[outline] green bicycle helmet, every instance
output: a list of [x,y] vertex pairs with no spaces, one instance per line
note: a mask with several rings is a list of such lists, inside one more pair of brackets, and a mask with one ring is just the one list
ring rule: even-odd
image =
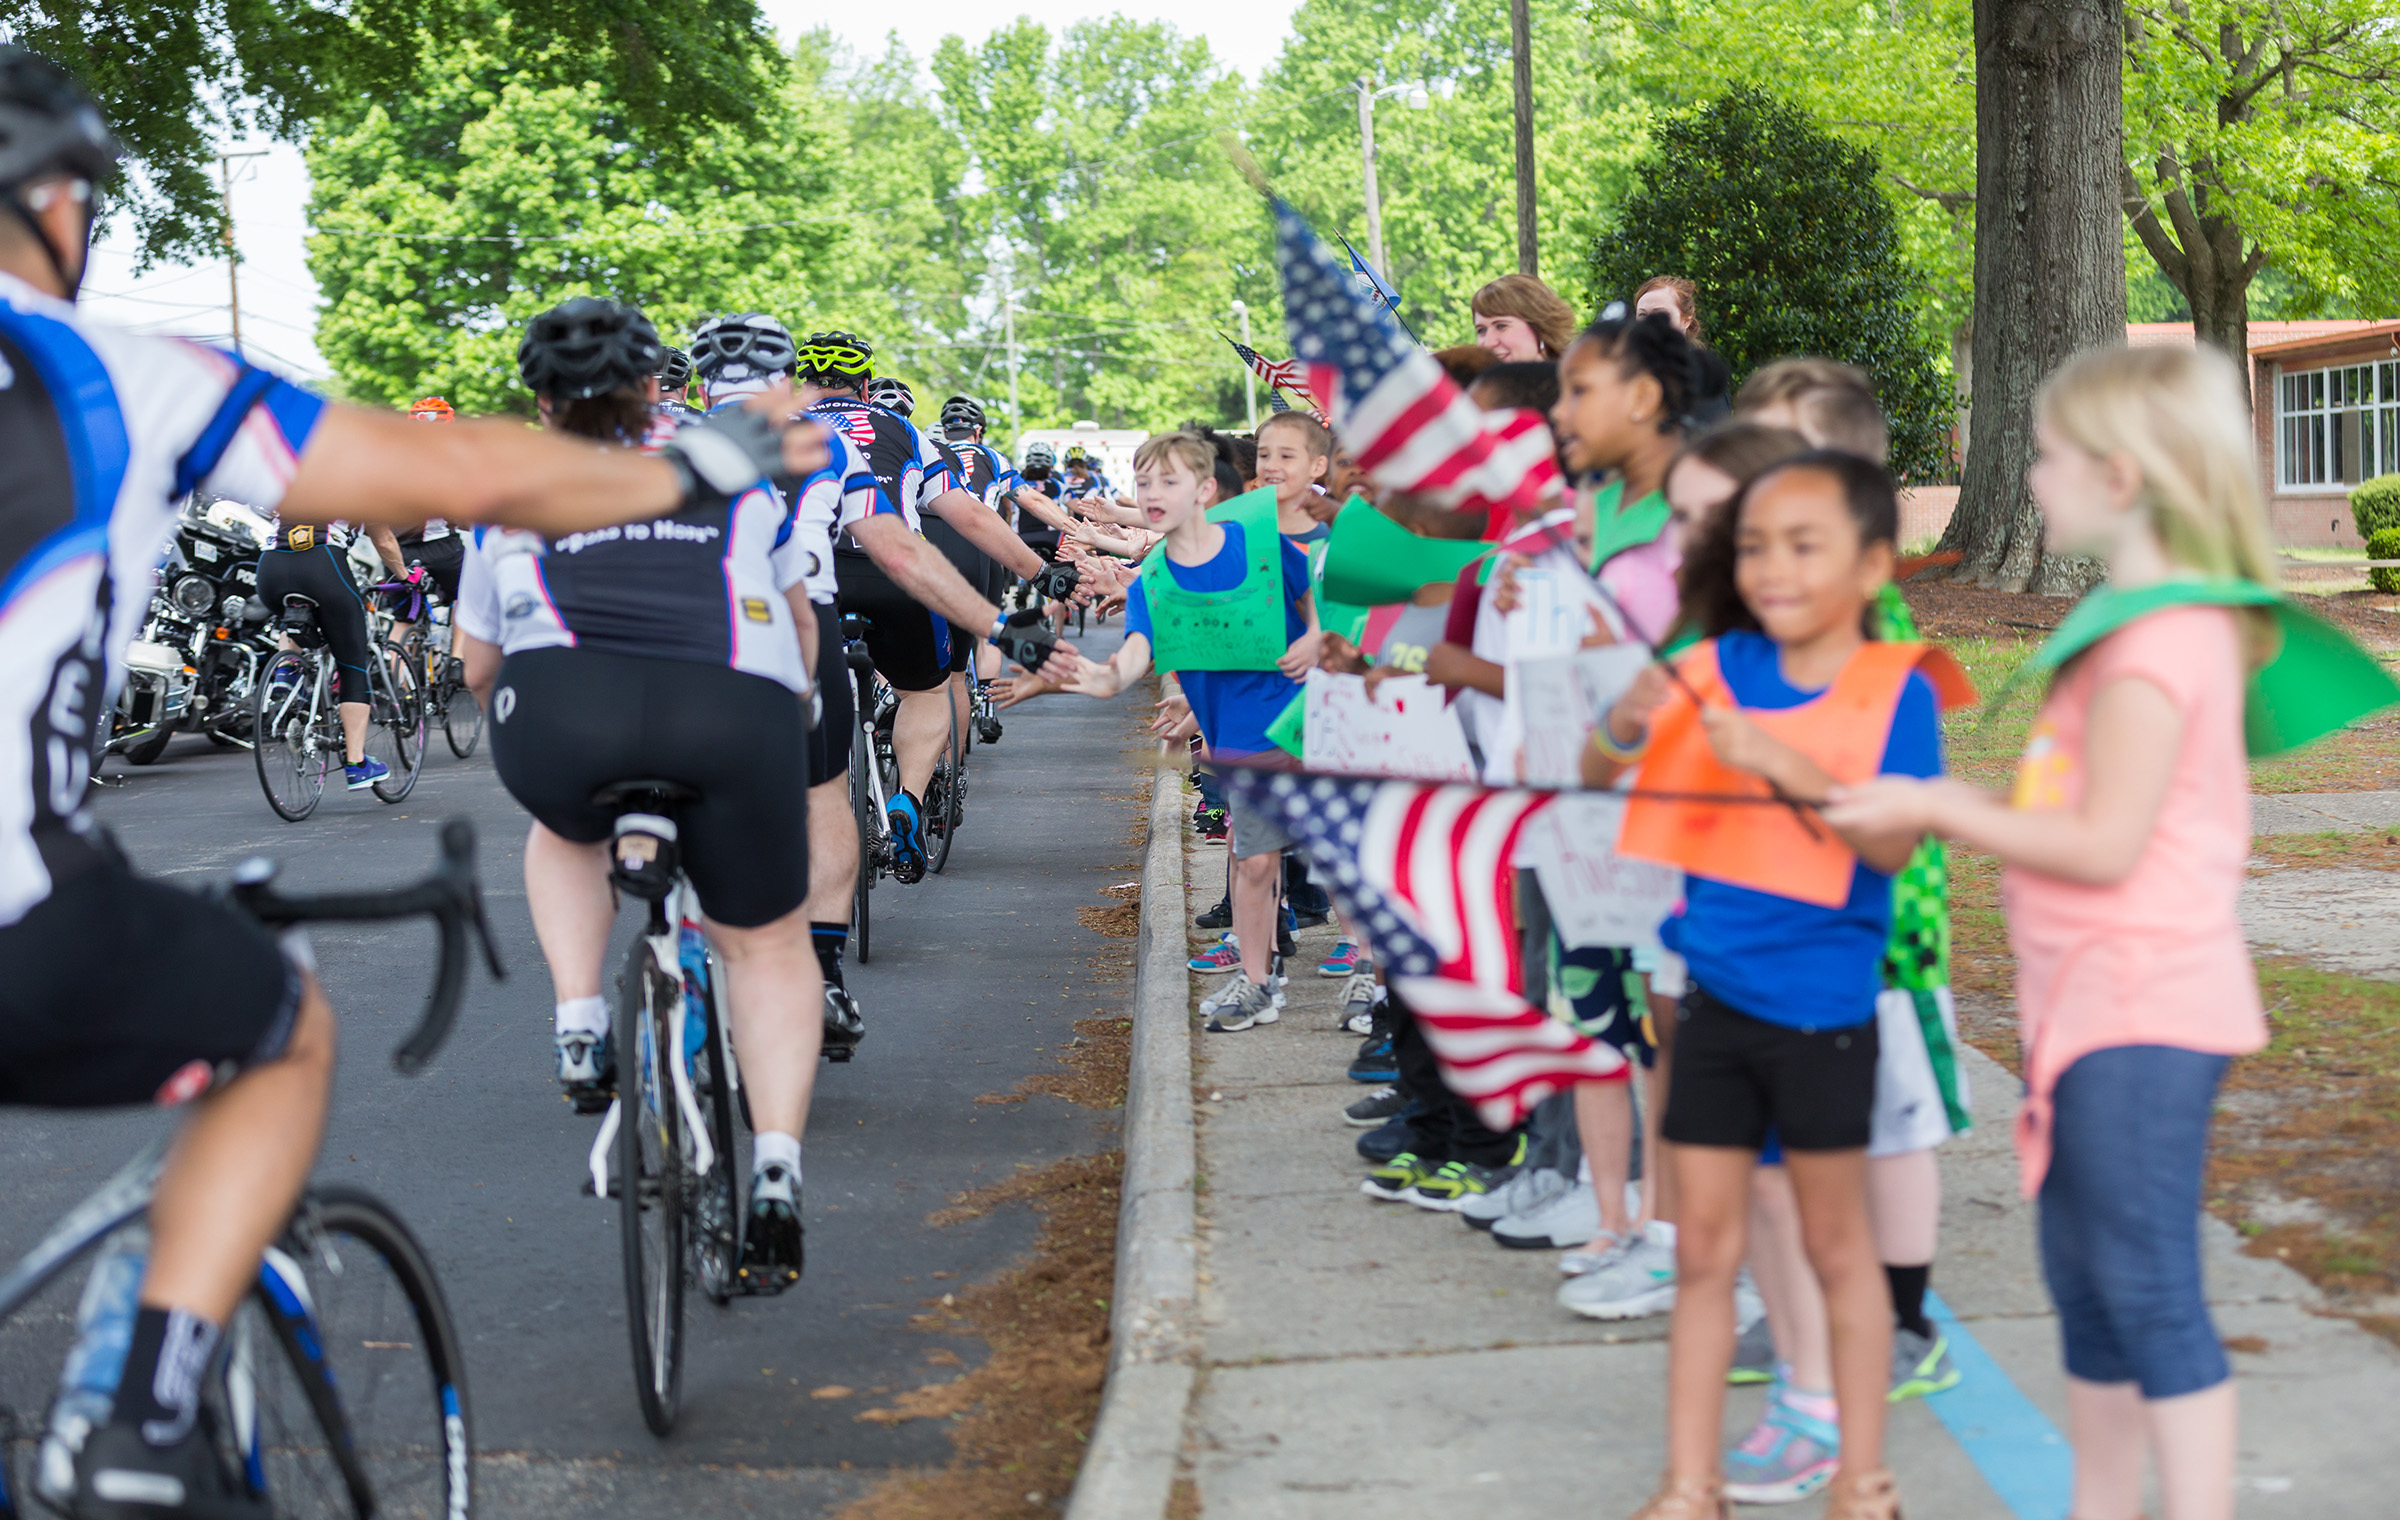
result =
[[861,384],[872,374],[873,348],[867,340],[851,333],[836,330],[811,334],[800,346],[797,355],[797,372],[800,378],[820,383]]

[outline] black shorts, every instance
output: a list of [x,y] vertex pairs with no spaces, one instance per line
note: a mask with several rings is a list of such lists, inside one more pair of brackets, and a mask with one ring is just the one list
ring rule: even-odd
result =
[[446,603],[456,604],[465,554],[464,542],[460,534],[454,530],[442,538],[414,543],[401,540],[400,547],[403,563],[419,563],[425,567]]
[[823,700],[819,721],[808,742],[809,769],[808,782],[812,787],[843,778],[847,772],[857,724],[852,687],[846,664],[838,610],[828,604],[813,604],[818,630],[818,651],[814,679]]
[[744,929],[771,923],[802,906],[807,887],[805,699],[769,678],[694,661],[636,657],[586,649],[541,649],[509,654],[502,663],[491,704],[493,756],[498,774],[511,795],[547,828],[571,842],[594,843],[610,838],[617,810],[592,803],[594,792],[617,781],[652,778],[677,782],[701,794],[677,813],[683,865],[710,919]]
[[837,551],[838,606],[842,613],[863,616],[867,621],[865,638],[875,666],[898,692],[926,692],[943,687],[951,670],[965,668],[954,663],[952,630],[947,620],[916,602],[865,555]]
[[1802,1152],[1865,1149],[1871,1136],[1879,1042],[1875,1018],[1854,1026],[1809,1031],[1766,1022],[1735,1011],[1695,985],[1679,1004],[1663,1137],[1675,1143],[1761,1150],[1772,1128],[1785,1150]]
[[345,566],[330,545],[304,550],[270,549],[262,552],[257,571],[258,596],[279,620],[285,595],[303,595],[317,604],[317,622],[335,659],[338,702],[363,703],[370,702],[369,644],[365,605]]
[[74,1108],[185,1101],[245,1068],[281,1057],[292,1033],[305,983],[265,928],[231,908],[135,874],[112,854],[71,837],[46,844],[42,854],[52,877],[52,892],[0,935],[0,1104]]

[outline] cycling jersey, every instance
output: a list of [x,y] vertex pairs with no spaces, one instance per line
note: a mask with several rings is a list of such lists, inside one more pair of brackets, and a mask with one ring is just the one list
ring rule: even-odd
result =
[[[954,485],[952,461],[941,448],[901,415],[850,396],[826,397],[805,414],[855,446],[879,484],[881,499],[872,510],[899,514],[912,532],[922,532],[922,509]],[[853,540],[836,544],[838,555],[864,556]],[[840,526],[847,529],[854,519],[845,515]]]
[[960,486],[1006,516],[1010,511],[1009,497],[1021,479],[1006,458],[988,444],[974,442],[948,445],[961,464]]
[[0,925],[14,924],[52,892],[54,863],[90,854],[86,789],[98,716],[123,677],[126,649],[145,619],[159,564],[176,527],[176,500],[199,485],[262,507],[280,500],[324,409],[323,401],[234,357],[185,342],[114,331],[11,276],[0,274]]
[[1113,489],[1106,477],[1094,469],[1084,481],[1078,482],[1071,475],[1064,478],[1061,491],[1056,493],[1066,500],[1079,500],[1089,496],[1099,496],[1105,499],[1113,496]]
[[[626,655],[695,661],[767,677],[799,693],[810,687],[785,591],[804,580],[809,556],[796,534],[792,514],[766,480],[731,498],[713,495],[655,519],[546,538],[526,531],[477,528],[453,614],[458,627],[510,654],[540,648],[588,648]],[[642,447],[653,452],[675,429],[665,418]]]

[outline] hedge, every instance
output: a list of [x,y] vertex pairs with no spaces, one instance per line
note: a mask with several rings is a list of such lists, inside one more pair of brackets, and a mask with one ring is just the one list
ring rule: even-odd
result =
[[2378,531],[2400,527],[2400,474],[2390,474],[2371,479],[2353,488],[2349,500],[2356,530],[2362,540],[2372,539]]

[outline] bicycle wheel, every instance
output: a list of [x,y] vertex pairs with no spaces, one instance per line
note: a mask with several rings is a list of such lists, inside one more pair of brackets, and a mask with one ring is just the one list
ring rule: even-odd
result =
[[464,682],[463,663],[455,657],[437,654],[435,658],[445,666],[440,685],[442,696],[442,724],[446,741],[455,758],[464,759],[471,757],[478,746],[484,720],[480,703]]
[[331,754],[318,742],[317,703],[317,666],[307,655],[293,651],[277,651],[262,670],[253,693],[253,756],[261,784],[272,809],[286,821],[304,821],[320,801]]
[[404,1222],[372,1195],[348,1186],[313,1188],[229,1330],[228,1370],[213,1394],[212,1423],[277,1516],[300,1520],[441,1520],[471,1514],[473,1449],[460,1338],[428,1259]]
[[691,1250],[694,1274],[704,1294],[719,1307],[731,1301],[740,1256],[743,1201],[741,1179],[745,1176],[734,1143],[734,1081],[738,1079],[721,999],[722,967],[712,950],[708,957],[709,982],[697,990],[698,1004],[711,1010],[707,1037],[694,1063],[693,1078],[717,1161],[710,1173],[695,1180],[689,1201]]
[[631,944],[618,984],[614,1036],[617,1052],[619,1125],[616,1137],[616,1188],[619,1199],[624,1280],[636,1394],[646,1423],[657,1436],[671,1433],[678,1413],[686,1271],[684,1154],[681,1116],[669,1067],[667,1010],[682,988],[656,968],[645,939]]
[[[868,964],[871,958],[871,895],[878,872],[877,858],[885,823],[875,815],[872,785],[867,767],[875,763],[871,726],[863,721],[853,742],[849,779],[859,843],[859,863],[854,898],[853,926],[859,964]],[[864,715],[867,710],[861,700],[854,671],[854,711]]]
[[963,811],[965,764],[965,735],[959,721],[957,701],[949,702],[950,732],[947,750],[938,765],[926,801],[927,847],[931,872],[943,873]]
[[387,660],[371,677],[372,707],[363,752],[383,762],[390,774],[373,785],[374,794],[386,804],[397,803],[411,794],[424,760],[425,720],[417,669],[408,659]]

